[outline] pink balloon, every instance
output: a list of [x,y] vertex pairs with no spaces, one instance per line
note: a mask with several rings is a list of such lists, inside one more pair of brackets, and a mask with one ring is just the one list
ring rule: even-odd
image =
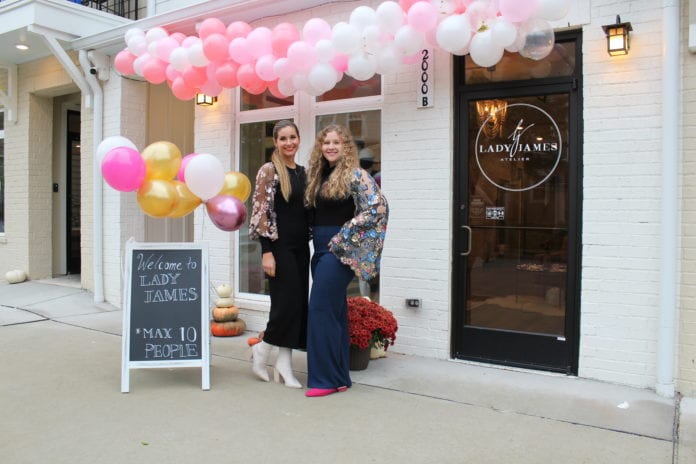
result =
[[293,68],[302,71],[308,71],[317,62],[316,53],[314,47],[306,42],[302,41],[297,41],[290,45],[287,52],[287,58]]
[[218,82],[222,87],[227,88],[233,88],[239,85],[237,78],[237,74],[239,66],[233,62],[226,62],[218,67],[215,72],[216,78]]
[[121,51],[117,54],[115,58],[114,63],[116,70],[122,74],[130,75],[135,74],[133,67],[133,63],[137,57],[127,49]]
[[226,35],[226,27],[224,23],[220,20],[216,18],[207,18],[201,22],[198,30],[198,34],[201,39],[204,40],[208,37],[213,34],[219,34]]
[[203,40],[203,50],[204,54],[211,62],[218,63],[223,62],[229,58],[228,51],[229,43],[227,37],[222,34],[215,33],[211,34]]
[[204,84],[200,86],[201,93],[212,96],[218,96],[222,91],[222,86],[215,80],[207,80]]
[[224,231],[236,231],[245,223],[247,214],[244,204],[237,198],[231,195],[218,195],[206,201],[206,207],[208,215],[213,223],[220,229]]
[[185,48],[188,48],[199,41],[200,40],[198,37],[194,36],[187,36],[181,41],[181,46]]
[[235,61],[240,64],[246,64],[252,62],[254,58],[250,51],[247,43],[247,39],[239,37],[232,40],[229,45],[228,49],[230,57]]
[[237,74],[237,77],[240,87],[252,94],[257,95],[263,93],[266,87],[266,85],[255,72],[254,67],[250,64],[244,64],[239,67]]
[[170,81],[174,81],[176,78],[181,76],[181,73],[174,68],[170,63],[166,68],[165,72],[167,80]]
[[180,32],[175,32],[170,35],[170,37],[174,39],[180,44],[181,44],[186,37],[186,35]]
[[195,89],[187,85],[183,77],[178,77],[174,79],[171,85],[172,92],[177,99],[186,101],[192,99],[195,95]]
[[274,96],[278,98],[284,99],[289,96],[284,94],[280,91],[280,90],[278,86],[278,80],[274,80],[274,81],[268,83],[268,91]]
[[300,40],[300,33],[292,23],[280,23],[272,29],[271,43],[273,54],[278,57],[286,57],[288,47],[294,42]]
[[324,20],[320,18],[312,18],[304,25],[303,32],[303,38],[308,44],[315,45],[319,40],[326,39],[331,39],[332,33],[331,26]]
[[155,53],[158,58],[166,62],[169,62],[169,58],[172,51],[179,46],[179,42],[171,36],[159,40],[155,47]]
[[247,22],[239,21],[233,22],[227,27],[226,32],[227,37],[230,41],[234,39],[239,37],[244,38],[251,32],[252,28]]
[[197,153],[190,153],[183,157],[181,161],[180,168],[177,174],[177,177],[180,181],[185,182],[185,170],[186,166],[192,158],[198,155]]
[[407,14],[408,22],[413,28],[420,32],[425,33],[437,26],[438,17],[438,13],[434,6],[430,3],[425,1],[418,1],[410,7]]
[[145,178],[146,168],[144,160],[137,151],[129,147],[116,147],[107,152],[102,161],[101,169],[104,180],[114,189],[123,192],[133,191],[139,189]]
[[166,63],[153,57],[147,60],[142,69],[142,74],[145,79],[149,82],[155,84],[160,84],[166,80]]
[[419,0],[399,0],[399,4],[404,12],[408,12],[412,5],[418,1],[421,1]]
[[348,68],[349,55],[337,53],[331,61],[330,64],[339,72],[345,72]]
[[269,82],[277,79],[278,77],[274,70],[274,64],[276,60],[275,56],[268,54],[270,55],[265,55],[259,58],[255,66],[255,70],[258,76],[265,81]]
[[538,4],[538,0],[529,0],[525,1],[513,0],[499,0],[499,9],[501,14],[508,20],[512,22],[521,22],[525,21],[529,18],[536,12]]
[[272,53],[271,40],[272,33],[271,30],[265,27],[258,27],[249,33],[246,38],[248,50],[255,59]]
[[183,71],[182,76],[187,86],[194,88],[198,87],[205,83],[207,79],[206,68],[202,67],[189,66]]

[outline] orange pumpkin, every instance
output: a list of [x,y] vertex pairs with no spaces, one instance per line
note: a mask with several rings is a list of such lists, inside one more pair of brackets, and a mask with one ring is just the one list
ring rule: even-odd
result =
[[238,336],[245,332],[246,326],[245,322],[241,319],[237,319],[236,321],[220,322],[215,321],[211,321],[211,332],[213,336],[222,337]]
[[212,316],[214,321],[221,322],[235,321],[238,318],[239,308],[235,306],[225,307],[221,307],[217,306],[212,309]]

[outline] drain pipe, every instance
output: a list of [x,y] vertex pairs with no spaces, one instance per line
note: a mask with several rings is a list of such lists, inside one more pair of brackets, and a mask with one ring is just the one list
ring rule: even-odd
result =
[[92,51],[79,50],[79,62],[84,71],[85,76],[94,97],[93,114],[93,179],[93,288],[94,303],[100,303],[104,301],[103,270],[103,186],[100,163],[96,158],[96,149],[103,137],[103,91],[95,75],[104,73],[103,64],[109,62],[103,55],[99,55]]
[[675,393],[674,377],[675,351],[676,345],[675,322],[677,309],[678,257],[677,253],[679,204],[678,199],[679,142],[680,106],[679,96],[680,86],[680,46],[679,39],[680,29],[679,0],[663,0],[662,37],[663,48],[662,55],[662,183],[660,246],[660,294],[659,327],[657,342],[656,391],[660,396],[672,398]]

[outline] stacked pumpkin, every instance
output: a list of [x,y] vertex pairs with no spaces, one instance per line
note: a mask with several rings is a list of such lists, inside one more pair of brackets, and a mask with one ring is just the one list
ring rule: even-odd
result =
[[224,337],[237,336],[245,332],[246,325],[243,320],[238,318],[239,309],[235,305],[231,296],[232,290],[230,286],[224,284],[216,287],[216,292],[219,297],[216,301],[215,305],[212,309],[211,332],[213,336]]

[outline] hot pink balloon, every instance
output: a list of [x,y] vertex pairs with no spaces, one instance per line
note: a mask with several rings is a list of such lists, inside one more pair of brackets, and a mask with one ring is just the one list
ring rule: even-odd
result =
[[239,37],[244,38],[251,32],[252,28],[250,25],[243,21],[236,21],[227,26],[226,33],[227,37],[230,41],[234,39]]
[[508,21],[515,22],[521,22],[525,21],[529,18],[536,12],[538,4],[538,0],[529,0],[525,1],[513,0],[499,0],[499,8],[500,12]]
[[213,34],[219,34],[226,35],[226,27],[224,23],[220,20],[216,18],[207,18],[201,22],[198,30],[198,34],[200,38],[204,40],[208,37]]
[[222,87],[227,88],[233,88],[239,85],[237,78],[237,74],[239,66],[235,63],[231,62],[226,62],[218,67],[215,72],[216,78],[218,82]]
[[229,43],[227,38],[224,34],[212,33],[203,40],[203,51],[205,55],[211,62],[218,63],[223,62],[229,58],[228,51]]
[[183,157],[181,161],[180,168],[177,174],[177,177],[180,181],[185,182],[185,169],[190,160],[194,157],[198,155],[197,153],[190,153]]
[[129,147],[116,147],[107,152],[102,161],[101,167],[104,180],[114,189],[120,191],[125,192],[137,190],[142,184],[145,178],[146,168],[145,163],[139,152]]
[[245,223],[247,214],[244,204],[237,198],[231,195],[218,195],[206,201],[206,207],[208,215],[213,223],[220,229],[224,231],[236,231]]
[[133,67],[133,63],[137,57],[130,52],[128,49],[120,51],[115,58],[114,63],[116,70],[122,74],[130,75],[135,74]]
[[278,57],[285,57],[289,46],[296,41],[300,40],[300,33],[292,23],[281,23],[273,28],[271,38],[271,43],[273,54]]

